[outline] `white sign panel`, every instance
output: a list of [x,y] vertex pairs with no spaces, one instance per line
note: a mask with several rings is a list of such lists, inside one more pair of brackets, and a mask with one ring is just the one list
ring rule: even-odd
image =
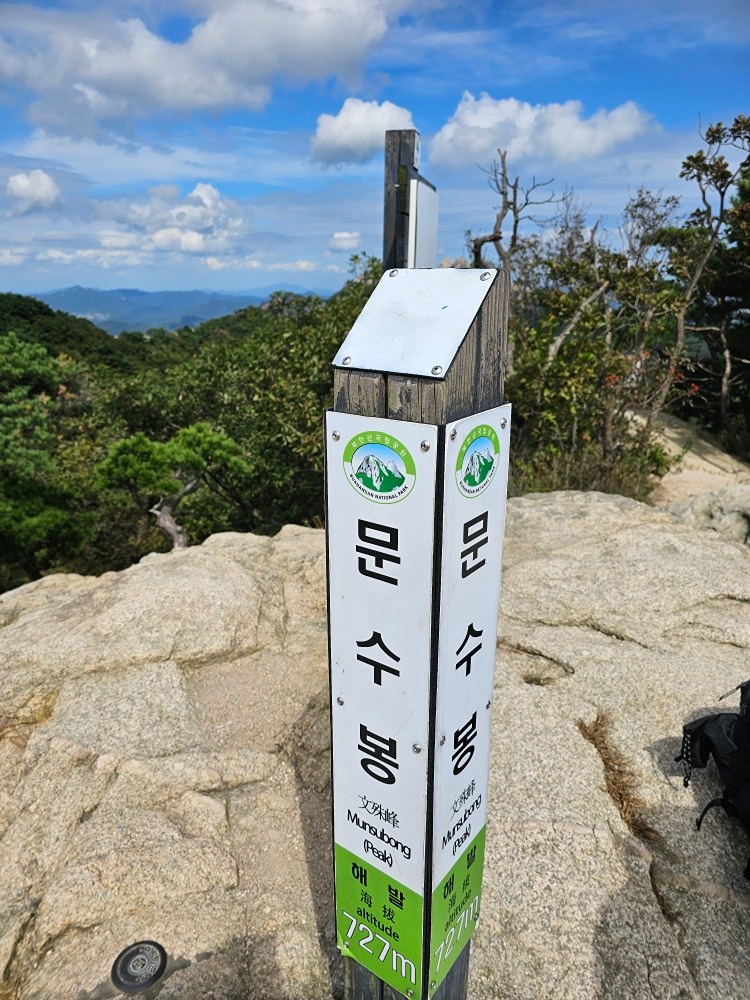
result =
[[340,949],[404,993],[419,988],[421,973],[428,767],[434,528],[438,431],[435,426],[330,412],[326,421],[326,464],[334,822],[338,940]]
[[407,246],[407,268],[435,268],[437,251],[438,211],[438,196],[434,187],[420,177],[409,180],[409,216]]
[[487,803],[491,710],[507,485],[511,406],[505,405],[450,424],[446,428],[439,644],[434,762],[433,833],[432,865],[433,887],[430,981],[439,983],[472,932],[478,915]]

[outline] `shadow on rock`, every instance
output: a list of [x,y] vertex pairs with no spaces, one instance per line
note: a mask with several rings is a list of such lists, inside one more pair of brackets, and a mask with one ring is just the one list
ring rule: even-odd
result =
[[[750,843],[738,823],[717,809],[714,821],[697,831],[695,822],[705,804],[722,793],[718,772],[712,762],[704,771],[694,772],[683,807],[661,807],[649,811],[649,819],[663,837],[663,843],[646,845],[629,837],[622,854],[624,875],[619,891],[611,895],[600,909],[593,940],[600,983],[594,1000],[725,1000],[750,996],[750,885],[742,877]],[[656,767],[672,785],[682,789],[682,764],[675,761],[680,751],[680,737],[655,741],[649,748]]]
[[[278,986],[282,976],[275,963],[276,937],[270,936],[265,938],[253,939],[237,937],[229,941],[226,946],[212,954],[198,955],[193,963],[183,958],[170,958],[163,978],[151,988],[135,994],[128,994],[138,1000],[215,1000],[300,1000],[299,996],[286,993]],[[125,995],[117,991],[109,977],[92,991],[78,994],[74,1000],[119,1000]],[[29,1000],[44,1000],[38,996]]]
[[331,746],[329,696],[327,689],[313,697],[295,723],[283,749],[294,766],[309,880],[320,947],[328,962],[333,999],[338,1000],[343,996],[343,963],[336,947],[332,843],[331,762]]

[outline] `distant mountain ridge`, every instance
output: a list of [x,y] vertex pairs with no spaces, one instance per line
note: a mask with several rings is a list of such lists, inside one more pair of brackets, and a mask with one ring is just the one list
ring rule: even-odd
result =
[[[107,332],[116,335],[126,331],[144,332],[153,328],[176,330],[186,326],[192,326],[233,313],[247,306],[262,304],[276,287],[263,288],[251,293],[239,294],[198,290],[149,292],[136,289],[121,289],[107,290],[74,286],[68,288],[35,294],[36,298],[53,308],[89,320]],[[292,289],[287,286],[284,290],[302,294],[311,294],[303,289]]]
[[264,298],[254,295],[236,296],[227,294],[197,291],[177,291],[147,292],[136,289],[103,290],[74,286],[69,288],[38,294],[36,297],[51,307],[89,320],[109,333],[118,334],[127,330],[144,332],[151,328],[178,329],[185,326],[190,326],[234,312],[248,305],[259,305]]

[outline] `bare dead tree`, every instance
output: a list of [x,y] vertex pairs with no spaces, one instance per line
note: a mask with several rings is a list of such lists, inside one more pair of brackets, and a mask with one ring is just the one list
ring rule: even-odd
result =
[[561,203],[566,195],[556,196],[554,192],[541,193],[552,184],[554,179],[538,182],[534,176],[528,186],[522,186],[519,177],[510,178],[507,165],[507,150],[498,149],[498,159],[493,160],[489,168],[483,170],[487,177],[490,188],[500,196],[500,202],[496,209],[495,221],[491,232],[475,236],[468,230],[466,236],[472,267],[479,268],[491,266],[483,257],[483,247],[492,244],[504,268],[512,273],[513,255],[518,245],[520,225],[525,220],[537,221],[531,210],[537,206]]
[[155,505],[150,508],[149,512],[155,515],[157,526],[171,539],[173,549],[183,548],[187,546],[187,534],[184,528],[176,522],[175,513],[178,506],[184,498],[198,489],[201,484],[201,477],[197,477],[188,482],[179,492],[171,496],[161,498]]
[[[481,168],[491,189],[499,196],[494,223],[491,232],[475,235],[470,230],[466,232],[466,243],[471,267],[480,268],[497,266],[497,262],[491,263],[484,257],[484,248],[490,245],[494,248],[500,265],[512,275],[513,315],[522,315],[529,292],[527,285],[516,272],[515,261],[520,252],[530,242],[528,237],[524,240],[522,229],[524,222],[532,222],[541,227],[544,221],[536,216],[535,211],[539,206],[564,204],[570,193],[556,195],[554,191],[548,190],[554,179],[539,181],[533,176],[529,184],[523,185],[518,175],[513,177],[509,174],[506,150],[498,149],[498,158],[492,161],[488,168]],[[513,372],[514,356],[514,339],[511,331],[508,343],[507,360],[507,373]]]

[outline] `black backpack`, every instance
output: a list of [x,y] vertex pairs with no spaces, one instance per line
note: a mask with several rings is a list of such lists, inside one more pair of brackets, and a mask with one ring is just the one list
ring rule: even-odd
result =
[[[720,701],[740,689],[740,713],[721,713],[702,717],[684,725],[681,754],[674,760],[683,761],[684,775],[683,785],[688,788],[693,768],[705,768],[710,755],[714,758],[724,787],[723,794],[708,803],[696,821],[698,831],[706,814],[712,807],[721,806],[727,814],[738,819],[746,833],[750,836],[750,679],[721,697]],[[744,872],[744,877],[750,880],[750,857]]]

